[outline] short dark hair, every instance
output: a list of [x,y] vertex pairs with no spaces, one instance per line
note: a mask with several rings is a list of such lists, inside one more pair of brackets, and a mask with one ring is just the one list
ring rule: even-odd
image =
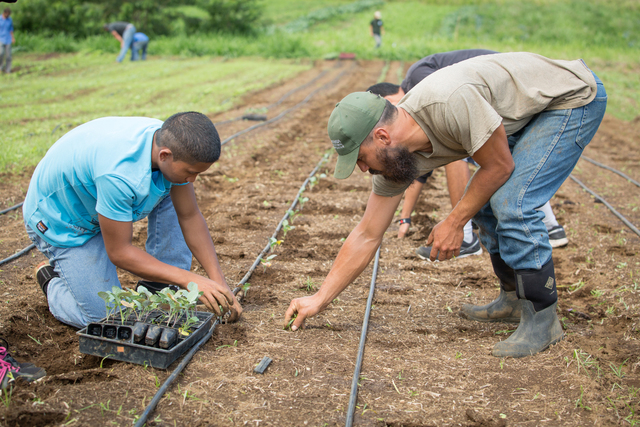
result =
[[390,95],[394,95],[399,93],[400,87],[401,86],[386,82],[381,82],[383,83],[378,83],[371,86],[367,89],[367,91],[380,96],[385,97]]
[[183,112],[172,115],[165,121],[157,135],[156,144],[160,147],[166,147],[170,149],[173,155],[173,161],[183,161],[190,164],[199,163],[211,163],[215,162],[219,159],[221,151],[221,143],[219,135],[214,125],[210,119],[202,113],[196,112]]
[[11,9],[8,7],[6,7],[3,12],[4,13],[9,14],[10,16],[11,12]]

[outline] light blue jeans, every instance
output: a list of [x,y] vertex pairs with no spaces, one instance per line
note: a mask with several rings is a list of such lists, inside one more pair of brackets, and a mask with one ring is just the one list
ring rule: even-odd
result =
[[552,251],[543,219],[545,214],[536,209],[548,202],[572,171],[586,146],[594,136],[604,116],[607,100],[605,88],[596,74],[597,94],[593,101],[580,108],[546,111],[539,114],[524,128],[508,138],[509,145],[515,164],[515,169],[507,182],[496,191],[489,201],[472,219],[479,226],[481,242],[491,254],[499,254],[508,266],[516,270],[532,269],[539,270],[551,259]]
[[133,24],[129,24],[126,28],[122,36],[123,42],[120,52],[116,60],[118,62],[122,62],[127,52],[131,46],[136,29]]
[[[54,247],[39,237],[31,228],[27,226],[27,233],[36,246],[49,260],[55,271],[60,276],[49,281],[47,292],[49,308],[54,317],[64,323],[80,328],[105,317],[106,311],[104,301],[97,294],[101,291],[111,291],[112,286],[121,287],[117,274],[116,266],[109,260],[101,233],[96,235],[80,247],[68,248]],[[171,198],[167,197],[150,213],[148,220],[146,252],[165,263],[187,270],[191,267],[192,255],[184,239]]]

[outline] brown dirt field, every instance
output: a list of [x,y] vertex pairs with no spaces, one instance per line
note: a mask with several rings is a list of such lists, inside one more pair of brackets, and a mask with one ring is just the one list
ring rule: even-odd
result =
[[[640,239],[572,180],[567,180],[551,203],[571,242],[553,253],[559,293],[559,313],[567,336],[563,341],[544,352],[524,359],[491,357],[492,345],[508,336],[514,325],[473,323],[456,315],[462,303],[492,301],[499,285],[492,271],[488,254],[440,263],[428,263],[415,256],[415,248],[425,241],[433,225],[450,211],[444,171],[435,171],[418,204],[411,233],[405,240],[396,239],[397,225],[392,223],[384,239],[361,376],[355,424],[361,426],[632,425],[640,420],[639,394],[640,384],[639,258]],[[372,265],[325,311],[307,322],[307,329],[293,333],[283,330],[284,313],[292,298],[311,294],[306,285],[320,286],[346,236],[360,220],[370,192],[370,176],[358,172],[342,182],[332,177],[335,155],[320,172],[318,183],[304,193],[309,199],[294,222],[270,267],[256,269],[243,305],[245,311],[239,323],[220,325],[159,403],[149,426],[331,426],[344,424],[372,269]],[[284,118],[236,138],[224,147],[222,160],[196,180],[196,192],[228,281],[232,286],[243,277],[272,234],[305,178],[331,146],[326,134],[326,122],[335,103],[352,90],[362,90],[379,80],[383,62],[318,62],[315,68],[279,85],[247,96],[242,107],[212,118],[217,123],[276,102],[288,92],[325,72],[316,82],[290,96],[267,113],[270,118],[294,105],[314,90],[344,74]],[[33,252],[0,268],[0,335],[8,340],[15,358],[44,367],[49,375],[34,384],[18,383],[8,405],[0,405],[1,423],[8,426],[55,425],[132,425],[177,363],[166,371],[80,354],[76,331],[57,322],[51,315],[31,271],[44,256]],[[584,154],[640,180],[640,122],[624,122],[608,116]],[[573,174],[613,205],[635,225],[640,226],[640,190],[620,177],[582,160]],[[29,244],[19,211],[0,216],[2,233],[1,259]],[[24,198],[31,170],[19,175],[4,175],[0,181],[0,208],[11,206]],[[234,122],[218,126],[222,139],[256,122]],[[263,376],[252,370],[265,355],[274,360]],[[135,244],[143,245],[146,234],[144,221],[135,225]],[[121,284],[131,287],[138,279],[122,271]],[[401,63],[391,63],[387,76],[394,82]]]

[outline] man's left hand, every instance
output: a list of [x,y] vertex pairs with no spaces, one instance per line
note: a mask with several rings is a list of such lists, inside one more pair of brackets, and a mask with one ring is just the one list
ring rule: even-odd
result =
[[439,260],[442,261],[452,258],[459,255],[461,246],[464,236],[464,232],[463,227],[455,227],[448,221],[449,217],[435,225],[427,240],[426,245],[432,247],[430,258],[431,261]]

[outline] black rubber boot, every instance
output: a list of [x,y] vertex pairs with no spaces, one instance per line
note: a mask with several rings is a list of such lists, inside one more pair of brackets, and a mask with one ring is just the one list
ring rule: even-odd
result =
[[55,272],[53,268],[48,261],[44,261],[36,267],[35,272],[36,280],[44,294],[47,298],[48,290],[48,285],[51,280],[56,277],[59,277],[58,273]]
[[481,306],[466,304],[463,305],[459,314],[462,318],[483,322],[497,322],[516,323],[520,322],[521,314],[521,302],[516,295],[515,274],[514,270],[507,266],[498,254],[490,254],[491,259],[494,271],[500,280],[500,293],[497,299],[488,304]]
[[516,358],[529,356],[537,353],[562,340],[564,334],[556,312],[557,304],[557,294],[553,261],[551,260],[540,270],[516,270],[517,293],[522,302],[522,313],[520,323],[517,329],[507,340],[497,343],[493,349],[493,355],[497,357],[512,357]]

